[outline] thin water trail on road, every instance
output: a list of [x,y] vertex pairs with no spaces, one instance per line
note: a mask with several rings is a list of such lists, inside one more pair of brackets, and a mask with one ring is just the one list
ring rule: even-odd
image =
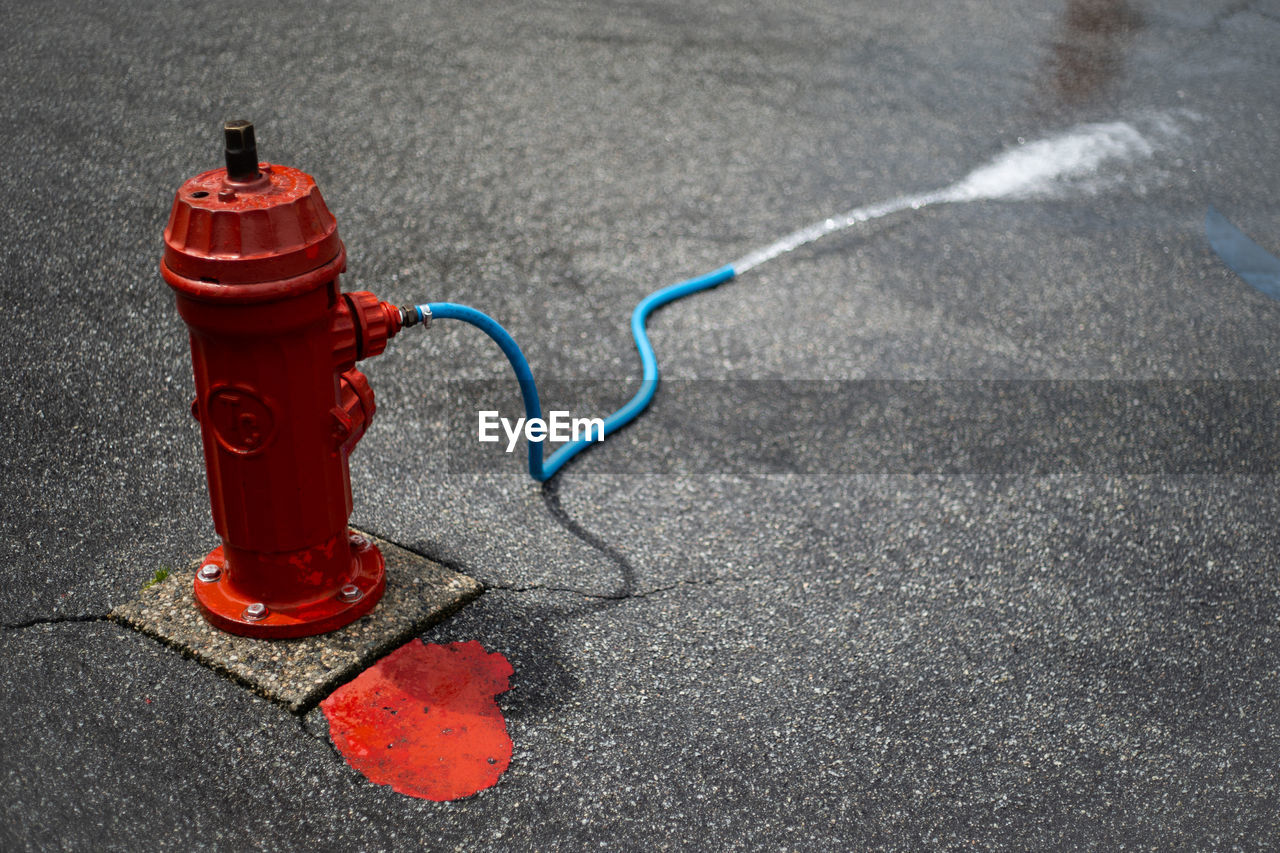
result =
[[1102,185],[1095,179],[1102,166],[1150,158],[1168,136],[1181,135],[1173,119],[1158,116],[1146,136],[1129,122],[1082,124],[1055,136],[1022,144],[1003,152],[950,186],[927,192],[900,196],[890,200],[857,207],[794,231],[768,245],[744,255],[730,265],[736,275],[834,232],[905,210],[917,210],[934,205],[996,199],[1025,199],[1097,191]]

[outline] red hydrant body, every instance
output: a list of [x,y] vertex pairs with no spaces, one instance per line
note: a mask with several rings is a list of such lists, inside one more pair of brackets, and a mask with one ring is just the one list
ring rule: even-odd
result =
[[195,600],[210,623],[233,633],[259,637],[298,637],[334,630],[371,611],[384,591],[384,563],[375,545],[347,529],[352,504],[347,457],[375,414],[372,390],[354,362],[381,352],[401,325],[400,310],[366,293],[340,294],[339,275],[345,268],[345,252],[334,221],[311,177],[295,169],[257,162],[251,124],[233,121],[226,126],[228,167],[196,175],[179,188],[166,229],[162,274],[175,293],[178,310],[189,328],[196,392],[191,411],[200,423],[214,523],[223,544],[207,556],[195,579]]

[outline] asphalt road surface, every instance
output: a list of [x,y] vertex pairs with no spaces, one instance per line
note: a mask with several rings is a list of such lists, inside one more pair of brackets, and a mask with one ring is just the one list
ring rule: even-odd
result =
[[[1202,222],[1210,203],[1270,251],[1280,253],[1280,6],[1274,2],[1077,0],[883,4],[863,2],[163,3],[5,3],[0,161],[4,377],[0,411],[0,847],[7,849],[767,849],[936,848],[1267,849],[1280,837],[1280,491],[1276,483],[1280,306],[1233,275],[1207,245]],[[355,524],[482,580],[487,592],[422,639],[479,641],[513,663],[512,689],[499,699],[516,752],[498,785],[453,804],[410,799],[368,782],[335,753],[318,712],[302,719],[103,617],[162,568],[184,565],[216,543],[205,490],[185,328],[156,269],[172,194],[188,176],[219,165],[222,120],[254,119],[262,157],[315,175],[350,253],[344,284],[394,302],[458,301],[503,321],[530,357],[548,406],[602,414],[629,397],[639,371],[626,322],[632,305],[656,287],[718,267],[800,227],[852,208],[951,185],[1004,153],[1095,125],[1123,125],[1143,143],[1037,194],[910,208],[841,231],[656,314],[650,328],[666,380],[650,413],[540,487],[524,474],[522,455],[475,441],[478,409],[517,414],[514,380],[491,342],[459,323],[406,331],[365,368],[378,395],[378,418],[352,458]]]

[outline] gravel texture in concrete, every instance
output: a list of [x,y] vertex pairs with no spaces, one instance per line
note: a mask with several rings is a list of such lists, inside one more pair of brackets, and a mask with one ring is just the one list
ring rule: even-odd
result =
[[482,591],[476,581],[390,543],[373,538],[386,563],[386,589],[373,611],[339,630],[307,638],[284,640],[263,640],[237,636],[214,628],[202,617],[194,602],[192,590],[197,563],[143,589],[139,598],[115,608],[109,618],[154,638],[295,712],[306,712],[336,687],[350,680],[379,658],[458,609]]

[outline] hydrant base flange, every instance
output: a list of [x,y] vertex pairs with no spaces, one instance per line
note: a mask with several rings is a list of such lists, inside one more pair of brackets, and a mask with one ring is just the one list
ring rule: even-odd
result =
[[[352,547],[352,570],[349,580],[330,597],[302,605],[274,608],[270,602],[260,602],[238,593],[228,575],[223,546],[217,547],[206,556],[202,565],[214,565],[223,569],[215,581],[202,580],[198,572],[194,582],[195,601],[205,619],[215,627],[233,634],[264,639],[298,638],[336,630],[369,613],[381,598],[385,589],[385,564],[382,554],[374,544],[367,541]],[[254,604],[265,605],[265,615],[254,619],[255,611],[249,608]],[[358,590],[353,595],[352,585]]]

